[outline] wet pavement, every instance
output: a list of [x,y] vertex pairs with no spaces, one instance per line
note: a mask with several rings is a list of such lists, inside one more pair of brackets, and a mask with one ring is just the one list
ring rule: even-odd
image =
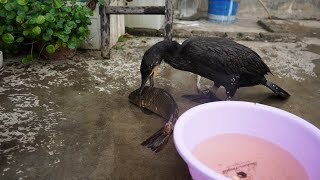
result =
[[[152,45],[163,39],[152,37],[136,37],[118,44],[116,49],[112,49],[111,59],[105,60],[101,58],[99,52],[91,51],[81,51],[71,60],[52,61],[36,60],[27,65],[19,64],[19,58],[5,59],[5,68],[0,74],[0,179],[135,179],[190,179],[187,167],[175,150],[172,138],[164,150],[157,154],[144,147],[140,146],[141,142],[158,130],[164,123],[162,119],[154,115],[146,115],[138,108],[128,102],[128,94],[140,86],[140,62],[144,52]],[[320,39],[316,37],[306,37],[296,42],[277,42],[243,41],[239,42],[255,50],[262,58],[270,68],[274,75],[269,75],[267,78],[289,92],[292,96],[287,100],[280,100],[274,97],[271,91],[262,85],[238,90],[233,100],[256,102],[273,106],[290,112],[299,116],[320,127],[320,78]],[[176,70],[163,62],[155,79],[155,86],[163,88],[171,93],[177,102],[181,113],[199,104],[182,99],[180,95],[196,93],[196,76],[190,73]],[[216,94],[221,98],[225,98],[224,89],[220,88]],[[203,88],[213,85],[210,81],[202,80]],[[185,39],[177,38],[181,42]]]

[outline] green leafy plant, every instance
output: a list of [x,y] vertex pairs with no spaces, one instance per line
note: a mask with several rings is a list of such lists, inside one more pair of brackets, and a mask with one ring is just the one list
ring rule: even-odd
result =
[[105,5],[106,4],[106,0],[98,0],[98,3],[101,5]]
[[61,47],[67,47],[71,49],[77,49],[80,45],[90,33],[88,27],[91,23],[89,16],[93,16],[93,12],[85,5],[78,5],[75,0],[66,1],[60,0],[0,0],[0,43],[4,48],[5,51],[16,51],[25,46],[30,46],[30,54],[22,59],[23,64],[33,60],[34,45],[38,45],[42,46],[40,51],[44,50],[48,53],[54,53]]
[[119,50],[123,50],[125,45],[125,41],[126,42],[130,39],[134,37],[134,36],[131,35],[127,33],[123,35],[122,35],[118,38],[118,42],[113,46],[113,49]]

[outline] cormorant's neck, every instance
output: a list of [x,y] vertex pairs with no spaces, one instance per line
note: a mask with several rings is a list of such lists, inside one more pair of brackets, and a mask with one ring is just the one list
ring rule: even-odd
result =
[[159,43],[159,47],[157,47],[157,50],[160,51],[163,56],[163,58],[174,56],[174,55],[179,52],[178,51],[181,45],[178,42],[174,41],[165,40]]
[[[190,67],[188,61],[187,63],[185,59],[181,58],[180,52],[181,46],[178,42],[174,41],[164,40],[165,41],[161,41],[156,44],[149,49],[148,52],[150,54],[158,55],[158,58],[165,61],[167,63],[173,67],[177,69],[183,70],[187,70],[191,68]],[[156,58],[157,58],[157,56],[153,57]]]
[[188,62],[182,58],[181,58],[180,54],[180,50],[181,46],[178,42],[174,41],[166,41],[166,42],[163,55],[163,60],[171,66],[177,69],[182,70],[188,70],[189,66],[188,67]]

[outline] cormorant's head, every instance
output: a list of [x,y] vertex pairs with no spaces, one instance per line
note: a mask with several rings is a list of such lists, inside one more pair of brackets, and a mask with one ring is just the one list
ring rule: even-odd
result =
[[162,54],[151,47],[149,50],[147,50],[143,57],[140,68],[140,71],[142,80],[140,88],[140,91],[141,93],[148,80],[150,81],[150,86],[153,86],[153,78],[156,72],[156,69],[160,64],[163,58]]
[[158,66],[162,61],[164,59],[168,58],[174,54],[178,49],[179,45],[176,41],[165,40],[157,43],[151,47],[146,51],[144,55],[141,63],[140,70],[142,80],[140,88],[140,93],[141,93],[149,78],[151,88],[153,85],[153,78],[155,74],[156,71],[155,71]]

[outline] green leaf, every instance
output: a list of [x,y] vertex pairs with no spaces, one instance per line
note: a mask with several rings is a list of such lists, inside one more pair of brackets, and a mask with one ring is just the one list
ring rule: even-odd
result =
[[7,19],[14,19],[16,15],[16,12],[12,11],[9,11],[7,15]]
[[41,5],[40,8],[41,10],[46,11],[47,11],[48,7],[47,5]]
[[89,13],[90,16],[93,16],[94,15],[93,11],[90,10]]
[[70,3],[71,5],[75,5],[76,3],[76,1],[75,0],[71,0]]
[[48,41],[51,40],[51,35],[49,34],[43,34],[42,37],[44,41]]
[[8,2],[8,0],[0,0],[0,3],[4,4]]
[[27,0],[17,0],[18,4],[22,6],[26,5],[28,2]]
[[72,49],[76,49],[77,47],[77,43],[75,42],[72,42],[68,43],[68,48]]
[[12,34],[11,33],[7,33],[2,36],[2,41],[7,44],[12,44],[14,42],[14,38]]
[[36,23],[39,24],[43,24],[45,22],[46,18],[44,16],[40,15],[39,15],[36,20]]
[[65,6],[61,9],[63,9],[63,11],[67,12],[71,12],[71,7],[69,6]]
[[124,49],[124,45],[115,45],[111,47],[114,49],[119,50],[123,50]]
[[58,9],[56,8],[61,8],[63,5],[63,1],[61,0],[53,0],[54,6],[54,8]]
[[79,12],[75,12],[74,18],[77,19],[81,20],[81,16]]
[[57,21],[56,27],[59,28],[64,28],[63,23],[63,22],[64,21],[61,20]]
[[7,11],[12,11],[13,9],[13,3],[9,3],[4,6]]
[[63,18],[69,15],[67,14],[69,13],[62,12],[58,15],[61,15],[59,16]]
[[64,31],[64,34],[70,34],[71,33],[71,29],[70,28],[66,28]]
[[62,44],[60,40],[56,41],[55,47],[56,49],[60,48],[60,47]]
[[33,28],[32,31],[35,35],[39,35],[41,32],[41,28],[38,26],[37,26]]
[[54,45],[50,44],[51,45],[46,46],[46,51],[50,54],[51,54],[55,53],[56,49]]
[[56,10],[52,8],[49,10],[49,12],[50,14],[55,15],[56,15]]
[[16,39],[16,42],[20,43],[25,39],[22,37],[20,37]]
[[48,35],[53,35],[53,30],[50,28],[48,28],[46,32],[47,32]]
[[86,23],[89,25],[91,25],[91,21],[88,17],[86,20]]
[[85,28],[82,26],[78,28],[79,32],[82,34],[84,34],[86,32],[86,28]]
[[54,16],[50,13],[46,13],[45,18],[46,20],[50,22],[54,22],[55,20]]
[[7,15],[7,11],[4,9],[0,9],[0,17],[6,17]]
[[20,15],[19,14],[16,18],[16,22],[21,23],[24,21],[24,17]]
[[30,30],[26,30],[28,29],[24,30],[23,29],[23,34],[24,36],[28,36],[30,32]]
[[26,22],[21,24],[22,28],[24,28],[24,29],[28,27],[28,24]]
[[99,0],[97,1],[101,4],[99,5],[105,5],[106,1],[107,0]]
[[68,42],[69,38],[69,35],[61,34],[60,33],[59,38],[64,42]]
[[27,14],[26,13],[23,8],[21,9],[19,9],[17,13],[18,15],[23,17]]
[[31,24],[35,24],[36,22],[36,18],[32,18],[28,20],[28,23]]
[[21,60],[23,64],[26,64],[30,62],[31,60],[32,62],[33,57],[30,55],[25,56],[27,57],[22,58],[22,60]]
[[10,32],[13,32],[14,31],[14,27],[11,25],[7,25],[6,30]]
[[56,31],[54,31],[53,34],[54,36],[59,37],[60,36],[60,32]]
[[68,26],[72,28],[77,26],[75,22],[73,21],[69,21],[65,24]]
[[67,47],[67,43],[64,43],[63,41],[62,46],[63,47]]
[[27,6],[23,6],[23,10],[26,12],[30,11],[29,10],[29,7]]
[[123,35],[118,38],[118,42],[126,42],[128,39],[128,37],[124,35]]

